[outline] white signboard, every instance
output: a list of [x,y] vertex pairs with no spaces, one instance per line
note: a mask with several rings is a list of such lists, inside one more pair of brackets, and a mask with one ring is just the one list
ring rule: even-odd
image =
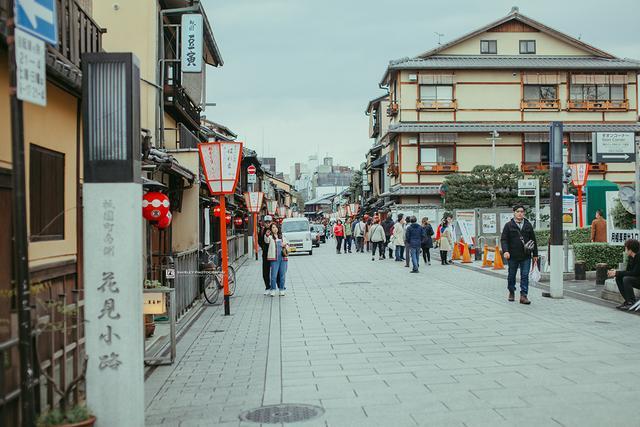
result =
[[17,95],[18,99],[38,105],[42,106],[46,106],[47,102],[46,89],[46,75],[45,44],[44,42],[16,28],[15,33],[16,61],[17,71]]
[[474,210],[470,210],[466,211],[456,211],[455,213],[457,222],[461,232],[461,236],[467,244],[471,244],[475,243],[476,221],[476,215]]
[[210,208],[204,208],[203,213],[204,211],[204,245],[206,246],[210,245],[210,220],[211,222],[210,213]]
[[531,179],[522,179],[518,180],[518,188],[521,189],[536,189],[538,181],[539,180]]
[[181,68],[183,73],[199,73],[203,71],[203,20],[201,14],[183,14],[181,20]]
[[576,230],[576,210],[575,195],[563,195],[563,205],[562,218],[563,230]]
[[86,352],[88,356],[87,381],[87,404],[103,426],[144,426],[144,375],[142,319],[143,309],[142,286],[143,282],[142,205],[142,185],[133,183],[85,183],[83,187],[84,249],[84,275],[86,327]]
[[618,191],[610,191],[605,193],[606,200],[607,242],[612,245],[616,245],[620,246],[624,245],[625,241],[629,239],[640,239],[640,232],[637,230],[630,230],[616,229],[613,219],[613,211],[619,200],[619,195]]
[[504,228],[505,225],[513,219],[513,217],[514,217],[512,213],[506,213],[502,212],[504,213],[500,213],[500,226],[499,233],[501,233]]
[[165,271],[165,275],[166,279],[175,279],[176,277],[176,270],[173,268],[167,268]]
[[257,181],[257,175],[255,174],[248,174],[247,177],[247,183],[251,184],[255,184]]
[[497,234],[497,213],[482,213],[482,234]]
[[594,154],[596,162],[631,162],[635,160],[635,138],[633,132],[598,132],[593,135],[595,149]]

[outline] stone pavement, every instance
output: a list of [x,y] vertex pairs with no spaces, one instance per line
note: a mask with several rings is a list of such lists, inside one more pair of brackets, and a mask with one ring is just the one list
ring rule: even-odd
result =
[[250,261],[240,270],[237,297],[232,298],[232,316],[224,318],[221,306],[207,307],[179,344],[176,364],[157,368],[146,382],[147,426],[258,426],[239,419],[240,413],[265,405],[284,403],[317,405],[325,409],[324,415],[299,424],[305,426],[624,426],[639,425],[640,369],[639,317],[571,298],[552,300],[540,297],[540,289],[531,289],[532,306],[508,303],[503,279],[453,266],[421,266],[420,274],[409,274],[403,263],[375,261],[363,254],[335,254],[331,240],[309,256],[293,256],[289,262],[288,296],[272,298],[263,296],[259,262]]

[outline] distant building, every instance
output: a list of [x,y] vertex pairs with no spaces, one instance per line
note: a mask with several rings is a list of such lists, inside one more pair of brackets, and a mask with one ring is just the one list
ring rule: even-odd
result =
[[263,157],[259,159],[265,169],[266,170],[271,173],[275,175],[277,173],[276,170],[276,158],[274,157]]

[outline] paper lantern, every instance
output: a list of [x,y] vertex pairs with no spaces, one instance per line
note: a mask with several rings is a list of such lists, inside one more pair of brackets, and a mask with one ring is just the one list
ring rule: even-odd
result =
[[242,226],[243,222],[243,218],[239,216],[237,217],[235,217],[234,222],[235,226],[239,227]]
[[169,212],[170,206],[169,198],[164,194],[160,192],[148,192],[143,197],[142,205],[143,209],[143,217],[149,221],[159,221]]
[[213,208],[213,213],[215,217],[220,217],[220,215],[221,211],[220,206],[217,206]]
[[159,229],[165,229],[169,227],[172,221],[172,216],[171,212],[167,212],[167,214],[158,221],[156,225]]
[[231,223],[231,218],[232,218],[231,214],[226,214],[225,218],[227,226],[228,225]]

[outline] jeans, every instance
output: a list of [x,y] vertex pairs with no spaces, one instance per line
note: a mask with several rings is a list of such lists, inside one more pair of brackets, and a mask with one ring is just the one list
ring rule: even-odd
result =
[[336,248],[337,252],[339,253],[341,249],[343,238],[343,236],[336,236],[337,245]]
[[409,245],[405,245],[405,266],[408,267],[409,267],[410,257],[410,249]]
[[384,255],[384,242],[382,241],[378,242],[371,242],[372,244],[372,258],[375,257],[376,252],[376,248],[378,248],[379,252],[379,256],[381,259]]
[[352,236],[348,235],[350,236],[346,236],[344,242],[344,250],[345,252],[348,251],[350,252],[352,248]]
[[356,252],[363,252],[364,237],[356,237]]
[[412,270],[414,271],[418,271],[419,265],[419,260],[420,248],[418,247],[411,247],[409,248],[412,265]]
[[390,248],[389,247],[391,236],[386,236],[385,248],[385,252],[386,251],[388,247],[388,255],[389,259],[392,259],[394,255],[393,250]]
[[640,289],[640,277],[635,277],[631,276],[621,277],[616,275],[615,279],[620,293],[623,297],[625,302],[635,303],[636,299],[634,291],[634,288]]
[[276,285],[281,291],[285,290],[285,281],[288,261],[281,258],[275,261],[271,261],[271,290],[276,290]]
[[520,292],[521,296],[525,296],[528,294],[529,280],[529,274],[532,262],[531,258],[528,258],[524,260],[514,260],[512,259],[508,260],[508,288],[509,292],[515,292],[516,288],[516,275],[519,267],[520,269]]
[[400,261],[404,260],[404,246],[402,246],[396,245],[395,250],[395,259],[396,261]]

